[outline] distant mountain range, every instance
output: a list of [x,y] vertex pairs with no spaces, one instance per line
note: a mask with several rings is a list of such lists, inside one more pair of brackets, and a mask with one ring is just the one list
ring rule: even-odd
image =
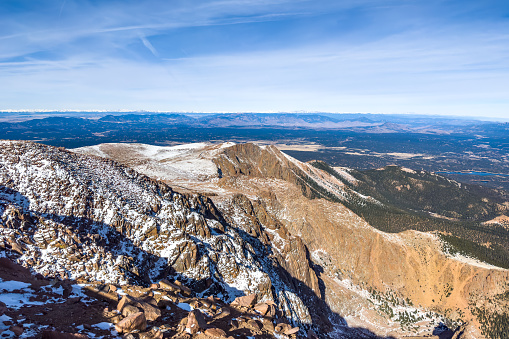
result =
[[[34,118],[38,115],[30,115],[31,119],[18,121],[14,117],[10,120],[8,115],[3,114],[0,124],[0,139],[18,139],[40,141],[53,145],[74,147],[94,144],[102,142],[163,142],[168,139],[168,135],[175,134],[174,130],[184,128],[202,130],[201,134],[208,134],[203,140],[210,140],[210,136],[217,137],[217,133],[211,132],[213,129],[240,130],[266,129],[324,131],[345,131],[357,133],[383,134],[406,133],[415,133],[425,135],[458,135],[484,137],[504,137],[509,134],[509,123],[493,122],[446,117],[422,116],[417,117],[375,114],[305,114],[287,113],[267,114],[263,113],[193,114],[162,113],[152,114],[113,114],[101,115],[81,112],[73,114],[65,113],[69,116],[49,116],[42,118]],[[200,133],[194,133],[187,138],[184,142],[197,141],[189,138],[200,138]],[[176,133],[182,136],[182,130]]]
[[180,113],[165,113],[135,112],[129,113],[97,112],[56,112],[26,113],[0,112],[0,120],[7,123],[16,122],[23,124],[31,120],[49,120],[44,123],[57,124],[69,118],[79,117],[90,122],[113,123],[143,124],[182,125],[207,128],[216,127],[274,127],[297,128],[336,129],[350,128],[376,131],[380,130],[398,132],[413,130],[420,131],[424,133],[453,132],[458,132],[457,127],[473,126],[498,125],[500,122],[488,121],[480,119],[442,116],[371,114],[353,113],[343,114],[321,113],[228,113],[214,114]]

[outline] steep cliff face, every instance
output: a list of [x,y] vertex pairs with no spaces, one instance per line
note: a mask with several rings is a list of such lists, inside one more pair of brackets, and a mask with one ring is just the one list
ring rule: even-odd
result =
[[[207,177],[191,179],[183,163],[185,158],[181,154],[177,160],[171,156],[149,160],[151,167],[136,165],[132,166],[150,176],[156,168],[158,179],[177,180],[180,186],[189,190],[202,190],[211,194],[212,201],[230,225],[236,225],[240,233],[250,235],[256,244],[267,249],[266,254],[279,269],[289,274],[281,279],[295,291],[302,290],[300,298],[308,308],[326,310],[339,331],[361,327],[379,335],[404,336],[436,332],[439,322],[445,322],[454,327],[454,321],[469,323],[464,337],[479,338],[482,325],[479,321],[478,310],[485,308],[490,311],[503,310],[503,304],[498,296],[505,295],[507,287],[505,283],[509,277],[508,271],[457,255],[453,256],[444,252],[442,243],[436,234],[411,231],[395,234],[384,233],[372,227],[344,205],[354,198],[358,205],[365,201],[371,204],[381,204],[376,200],[355,191],[355,180],[348,171],[339,170],[334,174],[286,156],[273,147],[260,147],[250,144],[236,145],[205,145],[188,157],[189,162],[199,153],[199,159],[207,161],[207,166],[214,165],[217,171]],[[125,145],[109,145],[109,157],[129,150]],[[173,166],[181,171],[179,175],[165,178],[163,166]],[[96,151],[105,149],[96,145]],[[339,337],[345,332],[335,332]],[[305,318],[305,311],[298,316]]]
[[260,147],[250,143],[245,144],[239,144],[229,147],[221,149],[212,160],[217,167],[221,177],[233,177],[244,176],[251,177],[280,179],[296,185],[301,191],[304,196],[311,199],[315,198],[330,197],[337,199],[343,198],[345,194],[343,182],[331,175],[323,171],[318,170],[314,167],[300,162],[280,152],[276,147],[272,146]]
[[[254,205],[242,195],[234,196],[231,214],[225,216],[208,197],[177,193],[164,183],[153,180],[113,161],[93,156],[78,155],[65,150],[28,142],[2,141],[0,151],[0,246],[21,253],[20,261],[40,274],[90,281],[100,281],[119,284],[134,283],[146,285],[163,278],[179,278],[185,280],[198,293],[214,293],[229,301],[239,295],[257,293],[261,300],[274,300],[287,317],[299,324],[315,324],[326,331],[329,327],[328,317],[321,317],[323,307],[313,291],[318,289],[316,276],[310,268],[305,247],[300,240],[290,235],[281,224],[273,220],[261,205]],[[291,254],[300,260],[297,266],[288,265],[283,258]],[[279,237],[280,247],[272,247],[270,243],[273,232]],[[317,309],[309,308],[312,303],[319,305]],[[310,287],[301,290],[301,285]]]

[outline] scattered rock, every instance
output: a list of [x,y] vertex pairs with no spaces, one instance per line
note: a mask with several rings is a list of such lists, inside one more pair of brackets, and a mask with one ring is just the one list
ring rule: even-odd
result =
[[165,279],[164,279],[159,282],[159,284],[160,288],[166,290],[174,292],[180,292],[181,290],[181,288]]
[[254,306],[254,309],[263,316],[272,317],[274,317],[276,313],[276,309],[273,303],[269,303],[263,302],[265,303],[259,303]]
[[229,316],[231,312],[229,308],[225,307],[221,307],[215,317],[215,319],[220,319]]
[[259,331],[264,327],[261,324],[261,323],[254,319],[251,319],[247,321],[247,327],[255,331]]
[[25,251],[24,247],[16,242],[12,241],[10,245],[11,245],[11,249],[16,252],[22,255],[23,255],[24,251]]
[[117,310],[118,312],[122,312],[123,308],[131,302],[132,300],[133,299],[126,295],[125,294],[119,302],[117,306]]
[[263,325],[264,330],[270,332],[274,332],[275,327],[274,326],[273,322],[271,320],[264,318],[262,318],[261,321]]
[[147,332],[143,332],[139,333],[139,338],[142,339],[163,339],[163,332],[158,329],[160,328],[154,327],[149,331]]
[[192,292],[191,289],[184,285],[178,280],[175,280],[175,285],[176,285],[181,289],[181,293],[185,296],[191,296]]
[[181,319],[177,327],[177,332],[180,333],[184,332],[185,331],[188,320],[188,317],[184,317],[186,318]]
[[122,310],[122,315],[123,317],[127,317],[132,314],[134,314],[140,312],[140,309],[132,305],[126,305]]
[[188,314],[188,318],[186,326],[186,332],[190,334],[196,334],[198,331],[202,330],[202,331],[206,329],[206,322],[203,314],[198,310],[193,310]]
[[205,331],[205,335],[216,338],[219,337],[226,337],[226,332],[221,329],[217,328],[210,328],[206,330]]
[[85,286],[85,288],[88,295],[95,298],[103,300],[108,302],[117,303],[119,300],[118,294],[115,292],[109,292],[108,288],[106,292],[104,289],[100,289],[96,286],[92,285]]
[[118,333],[122,333],[131,332],[135,330],[139,330],[143,331],[147,328],[147,324],[145,314],[142,312],[137,312],[139,313],[132,314],[125,318],[114,326]]
[[[154,321],[158,319],[161,315],[161,311],[158,307],[151,304],[151,303],[140,301],[135,301],[134,304],[137,307],[143,310],[147,320],[152,321]],[[154,304],[157,305],[157,304],[154,299]]]
[[284,323],[278,323],[275,328],[275,331],[279,333],[283,333],[287,335],[297,334],[296,333],[301,329],[298,327],[292,327],[291,325]]
[[289,335],[295,334],[299,332],[300,328],[298,327],[294,327],[289,329],[288,329],[284,331],[284,334]]
[[234,306],[247,307],[251,307],[255,304],[257,299],[257,295],[255,294],[250,294],[250,295],[239,297],[236,298],[236,299],[230,304]]
[[20,336],[24,331],[23,327],[17,326],[12,326],[8,329],[11,331],[17,336]]

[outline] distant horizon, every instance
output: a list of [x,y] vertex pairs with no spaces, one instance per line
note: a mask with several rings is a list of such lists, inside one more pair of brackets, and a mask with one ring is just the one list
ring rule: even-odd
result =
[[98,110],[82,110],[68,109],[64,110],[44,109],[26,109],[22,110],[0,109],[0,114],[32,113],[33,114],[41,113],[41,115],[53,113],[95,113],[99,114],[102,113],[106,114],[110,113],[131,114],[186,114],[190,115],[197,114],[207,115],[220,114],[299,114],[348,115],[348,114],[357,115],[398,116],[412,118],[431,118],[454,119],[466,120],[485,121],[490,121],[509,122],[509,117],[481,116],[447,114],[403,113],[358,112],[338,112],[316,111],[304,111],[300,110],[294,111],[195,111],[157,110],[130,110],[126,109]]

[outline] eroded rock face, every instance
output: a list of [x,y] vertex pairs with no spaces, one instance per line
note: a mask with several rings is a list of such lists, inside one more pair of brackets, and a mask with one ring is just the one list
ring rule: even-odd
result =
[[[298,238],[292,236],[258,204],[254,205],[243,195],[235,195],[232,204],[235,216],[224,217],[224,209],[218,209],[210,199],[199,195],[177,193],[164,183],[153,180],[113,161],[91,156],[78,155],[65,150],[29,142],[2,141],[0,152],[0,179],[1,185],[0,217],[0,242],[10,250],[23,253],[21,259],[25,264],[41,274],[88,281],[100,281],[119,284],[132,283],[147,285],[172,277],[179,276],[200,291],[208,288],[221,293],[227,301],[246,294],[256,293],[261,300],[275,301],[294,322],[311,323],[310,314],[301,298],[297,281],[302,281],[315,292],[319,292],[318,285],[309,264],[305,248]],[[277,231],[283,250],[272,253],[271,230]],[[93,291],[108,300],[116,294],[103,290]],[[144,310],[152,306],[146,302],[131,305]],[[180,286],[180,293],[189,295],[191,291]],[[158,313],[148,312],[150,317],[158,318]],[[237,217],[245,219],[247,223],[235,221]],[[311,298],[312,292],[304,296]]]

